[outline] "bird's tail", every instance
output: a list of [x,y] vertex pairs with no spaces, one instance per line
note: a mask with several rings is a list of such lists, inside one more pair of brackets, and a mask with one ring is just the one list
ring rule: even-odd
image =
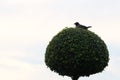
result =
[[88,26],[88,28],[91,28],[93,26]]

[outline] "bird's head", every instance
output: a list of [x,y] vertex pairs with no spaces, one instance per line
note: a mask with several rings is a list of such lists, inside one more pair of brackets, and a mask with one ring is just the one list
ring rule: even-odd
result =
[[73,23],[77,26],[78,25],[80,25],[79,22],[78,22]]

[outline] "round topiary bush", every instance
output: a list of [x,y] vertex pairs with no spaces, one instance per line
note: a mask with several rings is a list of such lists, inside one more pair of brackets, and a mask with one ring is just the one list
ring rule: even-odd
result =
[[102,72],[107,65],[108,65],[109,57],[108,50],[103,40],[98,36],[94,33],[88,30],[83,29],[79,28],[65,28],[55,36],[53,38],[50,42],[48,46],[47,47],[45,55],[45,62],[46,64],[51,70],[56,72],[60,74],[61,75],[66,76],[64,75],[71,77],[72,79],[73,80],[77,80],[79,77],[84,76],[88,76],[92,74],[99,73],[97,72]]

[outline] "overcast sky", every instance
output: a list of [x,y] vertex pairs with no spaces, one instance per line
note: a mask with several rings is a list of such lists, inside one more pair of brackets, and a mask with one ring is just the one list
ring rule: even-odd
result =
[[71,80],[70,78],[65,76],[66,77],[59,76],[58,74],[51,71],[46,66],[44,62],[44,58],[45,50],[49,42],[52,38],[55,35],[64,28],[67,27],[74,27],[74,22],[79,22],[87,26],[92,26],[90,30],[94,32],[100,36],[105,42],[108,47],[110,56],[110,60],[109,65],[103,72],[98,74],[92,75],[89,77],[83,77],[79,80],[120,80],[120,68],[119,70],[120,64],[120,57],[119,59],[120,53],[120,34],[120,8],[120,0],[66,0],[0,0],[0,80]]

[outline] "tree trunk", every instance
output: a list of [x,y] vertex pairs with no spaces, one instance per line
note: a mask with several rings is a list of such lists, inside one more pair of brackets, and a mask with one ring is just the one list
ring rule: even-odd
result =
[[72,78],[71,76],[72,80],[78,80],[79,76],[72,76]]

